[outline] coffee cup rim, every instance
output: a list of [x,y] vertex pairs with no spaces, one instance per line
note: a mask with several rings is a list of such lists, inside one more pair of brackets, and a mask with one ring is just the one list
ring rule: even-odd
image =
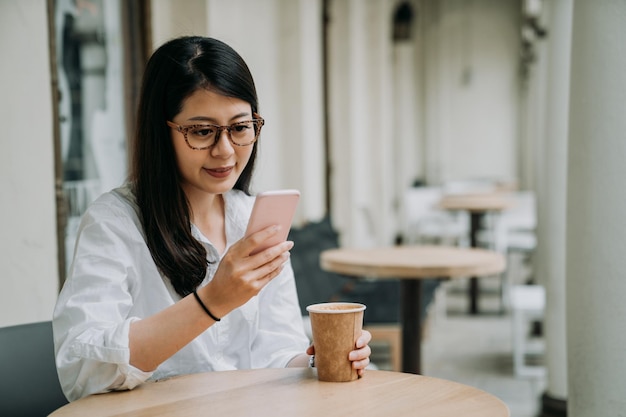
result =
[[[309,313],[337,314],[357,312],[363,311],[367,308],[364,304],[352,302],[325,302],[323,303],[318,303],[307,306],[306,309]],[[353,308],[345,308],[336,310],[324,308],[320,308],[320,306],[332,307],[333,306],[350,306]]]

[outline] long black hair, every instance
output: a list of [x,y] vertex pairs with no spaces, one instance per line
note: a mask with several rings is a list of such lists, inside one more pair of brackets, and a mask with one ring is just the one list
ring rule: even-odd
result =
[[[168,41],[154,52],[145,69],[139,103],[135,138],[131,163],[130,179],[134,189],[147,244],[153,259],[160,271],[168,278],[179,295],[185,296],[195,290],[205,277],[207,265],[206,250],[191,234],[190,206],[181,185],[169,128],[166,123],[181,111],[185,99],[201,88],[249,102],[253,113],[258,113],[258,102],[254,81],[247,65],[238,53],[229,46],[216,39],[194,36],[185,36]],[[248,194],[259,142],[255,142],[250,158],[234,187]]]

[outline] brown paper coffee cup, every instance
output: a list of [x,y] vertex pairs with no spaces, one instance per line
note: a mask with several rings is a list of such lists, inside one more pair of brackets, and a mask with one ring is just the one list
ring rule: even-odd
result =
[[311,321],[313,340],[315,351],[315,363],[320,381],[341,382],[353,381],[358,378],[357,371],[352,368],[352,364],[348,358],[349,353],[355,349],[355,343],[361,332],[365,305],[356,303],[338,302],[311,305],[307,307]]

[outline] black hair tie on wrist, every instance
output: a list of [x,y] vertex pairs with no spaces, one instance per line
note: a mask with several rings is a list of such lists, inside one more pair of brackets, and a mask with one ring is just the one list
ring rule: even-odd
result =
[[219,322],[221,319],[212,314],[206,306],[202,301],[195,290],[194,289],[193,294],[197,301],[205,312],[211,317],[214,321]]

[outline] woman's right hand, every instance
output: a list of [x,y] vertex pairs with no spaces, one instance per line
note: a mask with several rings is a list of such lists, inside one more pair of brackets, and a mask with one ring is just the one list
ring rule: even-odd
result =
[[254,255],[249,255],[259,245],[279,232],[280,226],[270,226],[262,230],[240,240],[231,246],[223,257],[212,280],[204,287],[197,291],[210,307],[211,312],[220,318],[227,314],[234,309],[244,304],[254,296],[258,294],[262,288],[274,278],[279,275],[290,256],[289,251],[293,246],[293,242],[286,241],[271,247]]

